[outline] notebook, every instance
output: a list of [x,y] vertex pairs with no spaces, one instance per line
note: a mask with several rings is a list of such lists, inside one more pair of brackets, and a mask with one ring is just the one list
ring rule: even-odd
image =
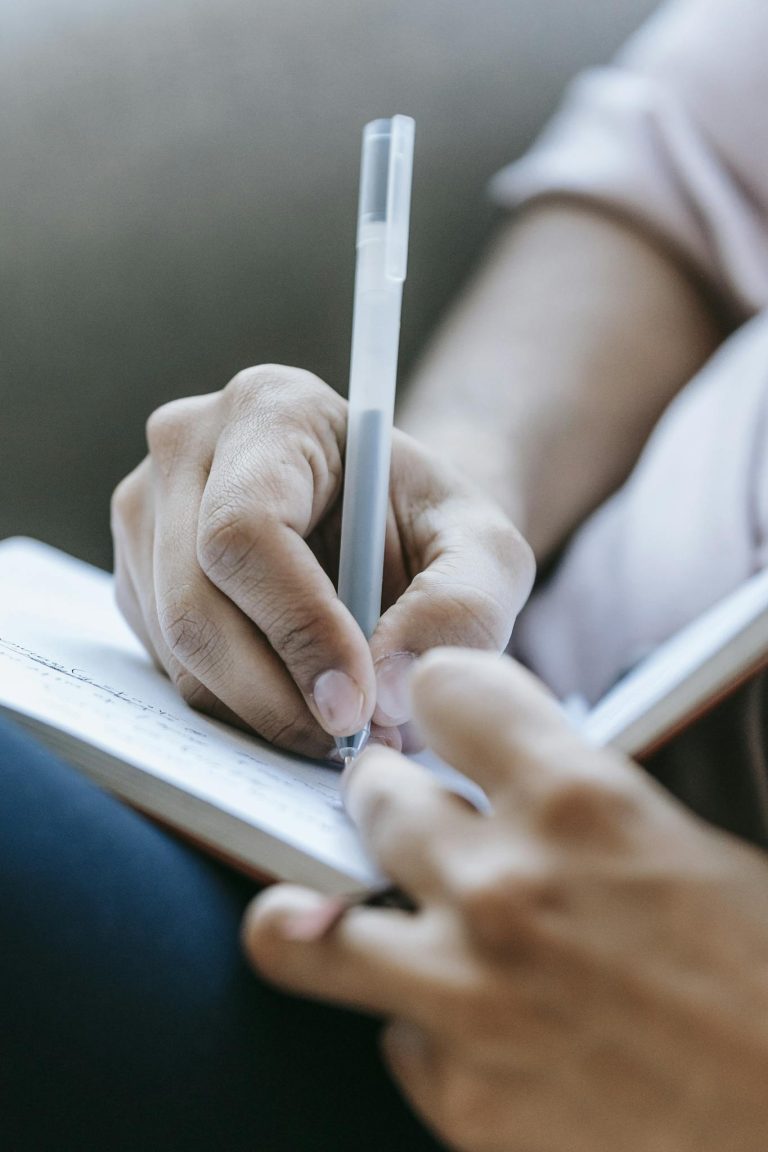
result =
[[[340,802],[337,769],[280,750],[190,709],[149,659],[113,604],[112,576],[39,542],[15,537],[0,543],[0,709],[101,786],[242,870],[261,879],[278,878],[307,884],[332,894],[356,895],[383,882],[360,844]],[[768,576],[767,572],[752,579],[650,657],[614,689],[580,722],[585,737],[596,744],[613,744],[634,756],[649,751],[768,662]]]

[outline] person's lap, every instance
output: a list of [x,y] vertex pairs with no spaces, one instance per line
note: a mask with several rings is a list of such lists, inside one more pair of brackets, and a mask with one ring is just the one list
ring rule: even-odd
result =
[[376,1052],[377,1023],[342,1011],[289,999],[262,984],[245,966],[238,940],[240,917],[254,887],[109,797],[10,725],[0,725],[0,1145],[21,1152],[64,1148],[210,1150],[349,1150],[420,1152],[438,1147],[408,1111],[387,1078]]

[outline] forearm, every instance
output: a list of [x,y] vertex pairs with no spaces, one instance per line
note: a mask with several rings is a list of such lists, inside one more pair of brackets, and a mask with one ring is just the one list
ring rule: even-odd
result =
[[527,536],[539,558],[550,552],[577,523],[627,476],[660,412],[715,348],[723,336],[723,325],[710,299],[671,255],[628,225],[599,210],[561,199],[530,207],[500,234],[488,260],[444,323],[415,374],[399,412],[399,425],[445,456],[501,503]]

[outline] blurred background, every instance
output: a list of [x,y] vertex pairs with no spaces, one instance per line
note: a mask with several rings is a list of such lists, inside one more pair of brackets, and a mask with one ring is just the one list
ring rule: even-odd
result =
[[285,362],[310,369],[344,392],[348,368],[360,134],[366,120],[402,112],[416,117],[417,135],[410,264],[405,296],[401,364],[404,376],[436,319],[481,251],[495,218],[484,191],[489,175],[524,149],[555,106],[566,81],[582,67],[604,61],[655,4],[649,0],[252,0],[0,0],[0,535],[31,534],[106,567],[111,563],[108,517],[110,490],[144,455],[144,420],[156,405],[180,395],[219,389],[239,368],[263,361]]

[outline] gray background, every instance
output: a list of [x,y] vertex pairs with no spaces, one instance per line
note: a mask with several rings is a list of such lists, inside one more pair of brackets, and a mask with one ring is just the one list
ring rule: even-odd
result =
[[0,0],[0,534],[31,533],[101,564],[109,565],[108,502],[112,487],[144,454],[144,419],[156,405],[175,396],[217,389],[246,364],[275,360],[310,368],[343,391],[348,364],[360,128],[369,118],[405,111],[418,121],[410,272],[405,301],[402,362],[405,368],[480,249],[494,218],[483,192],[488,175],[523,149],[555,106],[565,81],[586,64],[604,61],[653,4],[650,0],[290,0]]

